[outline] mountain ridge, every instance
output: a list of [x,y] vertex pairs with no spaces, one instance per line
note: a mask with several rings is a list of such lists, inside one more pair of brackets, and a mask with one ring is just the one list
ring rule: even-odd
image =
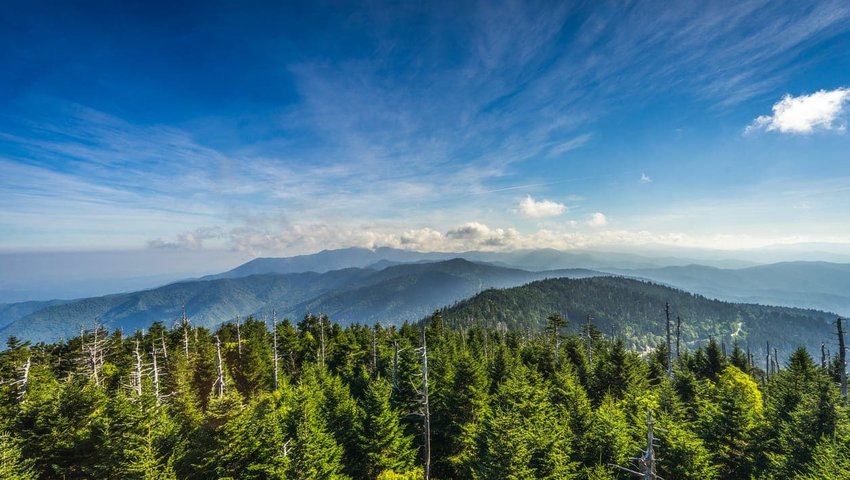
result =
[[[396,265],[380,270],[349,268],[322,273],[308,272],[282,274],[268,273],[233,278],[203,279],[178,282],[152,289],[76,300],[46,307],[15,319],[0,329],[0,337],[13,335],[26,340],[45,341],[71,336],[77,332],[81,324],[91,325],[95,320],[112,329],[121,328],[129,331],[146,327],[155,321],[176,321],[185,305],[191,320],[199,326],[212,327],[238,316],[254,315],[261,316],[275,310],[280,314],[296,318],[310,312],[328,313],[341,323],[400,323],[405,320],[414,321],[426,313],[458,301],[485,288],[513,286],[549,276],[588,276],[602,273],[583,270],[567,270],[541,273],[500,267],[458,259],[441,262]],[[407,300],[400,304],[395,296],[403,294]],[[342,305],[339,298],[351,299]],[[395,308],[385,307],[395,301]],[[371,308],[364,299],[374,303]]]

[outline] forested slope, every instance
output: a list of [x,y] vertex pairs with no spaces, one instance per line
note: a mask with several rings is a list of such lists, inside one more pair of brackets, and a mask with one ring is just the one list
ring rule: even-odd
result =
[[850,465],[850,424],[847,406],[837,387],[841,369],[836,361],[816,362],[802,349],[762,370],[740,348],[731,348],[728,357],[716,342],[673,355],[672,376],[668,377],[666,346],[644,357],[590,327],[580,335],[564,335],[563,320],[551,313],[540,333],[505,331],[475,325],[454,329],[436,315],[421,325],[392,328],[335,325],[323,317],[307,316],[297,323],[279,322],[274,329],[257,320],[225,324],[215,332],[184,323],[167,330],[160,324],[129,336],[97,330],[62,343],[34,347],[12,340],[0,358],[0,478],[38,479],[421,479],[427,470],[433,479],[623,479],[632,477],[611,465],[640,469],[632,460],[645,448],[648,411],[655,420],[657,473],[664,479],[845,478]]
[[653,283],[617,277],[597,277],[577,280],[562,278],[538,281],[523,286],[501,290],[488,290],[443,311],[444,319],[455,325],[467,325],[471,322],[483,322],[490,326],[503,325],[509,329],[526,329],[539,330],[551,312],[558,312],[570,320],[574,330],[591,318],[593,324],[607,334],[613,333],[622,338],[632,347],[642,348],[660,343],[665,332],[665,305],[669,303],[673,324],[679,316],[682,320],[682,339],[686,344],[705,343],[711,336],[729,346],[736,340],[756,351],[763,351],[767,342],[787,353],[800,346],[805,346],[811,351],[820,351],[821,342],[825,342],[834,349],[833,314],[813,310],[722,302]]

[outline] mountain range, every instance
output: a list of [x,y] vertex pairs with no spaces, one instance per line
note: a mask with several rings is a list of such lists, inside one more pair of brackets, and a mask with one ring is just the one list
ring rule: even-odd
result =
[[[89,327],[96,321],[110,328],[131,331],[159,320],[169,325],[179,318],[184,307],[192,323],[210,328],[239,316],[269,316],[273,310],[281,317],[299,318],[308,313],[324,313],[341,324],[356,323],[398,324],[423,318],[438,308],[452,306],[486,290],[516,287],[544,279],[614,276],[635,280],[626,287],[622,284],[600,283],[613,291],[617,288],[638,291],[642,304],[656,304],[662,290],[646,290],[646,281],[656,282],[671,299],[685,291],[728,302],[796,307],[847,314],[850,310],[850,265],[824,262],[791,262],[734,268],[699,265],[668,265],[682,259],[655,259],[627,254],[577,253],[542,250],[509,252],[423,253],[386,248],[370,249],[350,248],[288,258],[257,258],[224,273],[177,282],[152,289],[72,300],[58,300],[0,304],[0,337],[16,336],[31,341],[51,341],[77,334],[81,326]],[[699,317],[706,327],[694,332],[694,338],[728,335],[740,322],[706,314]],[[643,316],[628,338],[647,346],[657,332],[657,304],[651,320]],[[503,314],[490,309],[491,319],[505,314],[514,319],[512,325],[535,326],[543,312],[523,307],[512,314],[507,306]],[[748,325],[757,317],[790,315],[787,310],[746,305],[737,309],[754,313],[742,323]],[[613,294],[596,289],[593,298],[586,295],[579,301],[590,310],[603,311],[591,306]],[[768,330],[744,329],[742,338],[761,337]],[[627,309],[618,313],[626,330],[633,318]],[[536,304],[549,306],[559,294],[550,292]],[[835,314],[807,313],[803,317],[834,319]],[[723,301],[702,312],[723,310]],[[616,322],[613,312],[599,322]],[[523,305],[522,297],[511,300],[511,305]]]
[[726,301],[808,308],[832,311],[850,317],[850,264],[813,261],[784,262],[762,265],[753,265],[733,260],[717,261],[713,266],[689,263],[687,259],[670,256],[664,257],[653,257],[630,254],[595,252],[566,252],[548,249],[507,252],[422,253],[386,248],[375,249],[349,248],[338,250],[326,250],[313,255],[284,258],[258,258],[229,271],[204,278],[232,278],[261,273],[287,273],[309,271],[324,272],[340,268],[373,266],[377,268],[404,263],[440,261],[455,257],[494,265],[531,271],[573,268],[581,268],[651,281]]
[[609,269],[605,271],[633,277],[644,278],[714,298],[737,302],[755,303],[827,310],[850,317],[850,264],[843,264],[824,262],[782,262],[737,269],[724,269],[700,265],[677,266],[649,269]]
[[169,325],[180,317],[182,308],[196,326],[212,327],[238,316],[270,316],[273,310],[280,316],[298,319],[308,313],[325,313],[339,323],[370,323],[399,324],[405,321],[416,321],[437,309],[454,303],[488,288],[502,288],[524,284],[539,279],[555,277],[578,278],[602,274],[594,271],[579,269],[533,272],[471,262],[460,258],[438,262],[393,265],[385,268],[348,268],[326,272],[264,273],[238,277],[212,278],[179,282],[154,289],[69,301],[5,305],[1,308],[0,337],[14,336],[32,341],[49,341],[76,335],[81,327],[90,328],[95,321],[111,329],[136,330],[159,320]]

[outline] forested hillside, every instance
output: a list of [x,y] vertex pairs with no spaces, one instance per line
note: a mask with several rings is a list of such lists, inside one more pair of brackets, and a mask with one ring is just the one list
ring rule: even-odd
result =
[[333,324],[325,317],[307,316],[297,322],[231,322],[212,332],[185,321],[170,329],[160,324],[128,336],[96,328],[66,342],[33,346],[11,339],[0,360],[0,479],[212,479],[493,479],[632,478],[614,465],[641,470],[632,460],[646,448],[648,411],[653,414],[656,445],[648,461],[664,479],[846,478],[850,463],[850,420],[838,386],[843,368],[838,358],[815,361],[803,348],[780,360],[755,358],[733,344],[726,355],[714,340],[701,349],[667,349],[665,344],[643,358],[589,323],[580,334],[565,334],[571,327],[558,313],[549,314],[540,331],[496,329],[474,324],[453,328],[437,313],[422,324],[388,328]]
[[812,351],[820,351],[821,342],[834,345],[834,314],[810,310],[723,302],[648,282],[616,277],[597,277],[577,280],[562,278],[544,280],[509,289],[485,291],[444,311],[444,318],[453,325],[468,325],[472,322],[483,322],[492,327],[539,331],[551,312],[557,312],[571,320],[575,329],[589,317],[598,328],[607,333],[611,332],[624,339],[629,347],[642,349],[659,344],[664,336],[666,318],[665,307],[669,303],[671,320],[681,319],[681,340],[689,345],[703,344],[712,337],[730,347],[735,340],[755,351],[764,352],[766,341],[786,354],[800,345]]

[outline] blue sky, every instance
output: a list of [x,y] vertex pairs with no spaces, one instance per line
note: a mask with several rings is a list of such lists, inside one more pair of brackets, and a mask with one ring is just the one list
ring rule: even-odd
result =
[[621,249],[647,246],[739,249],[806,242],[850,243],[850,133],[846,132],[850,103],[850,4],[844,0],[816,2],[743,1],[723,2],[180,2],[11,2],[0,20],[0,251],[225,250],[244,257],[303,253],[344,246],[389,246],[420,250],[514,249],[535,247]]

